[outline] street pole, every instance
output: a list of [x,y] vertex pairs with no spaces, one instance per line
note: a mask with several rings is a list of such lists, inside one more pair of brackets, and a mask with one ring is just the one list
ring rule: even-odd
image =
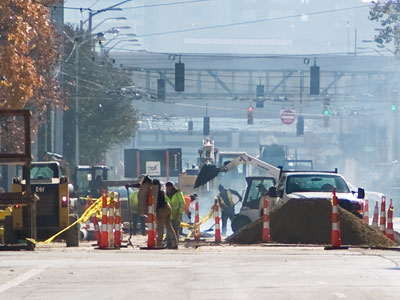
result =
[[76,47],[76,80],[75,85],[76,83],[75,90],[75,140],[75,166],[79,166],[79,124],[78,126],[79,120],[79,115],[78,117],[79,109],[79,98],[78,100],[79,94],[79,45],[77,42]]

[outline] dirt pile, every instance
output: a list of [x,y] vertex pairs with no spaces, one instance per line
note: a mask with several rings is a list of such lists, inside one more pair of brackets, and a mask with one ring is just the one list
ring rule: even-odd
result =
[[[271,240],[279,243],[300,244],[331,244],[331,205],[329,201],[306,199],[291,199],[278,210],[270,213],[270,228]],[[395,243],[383,235],[378,231],[363,223],[357,217],[345,210],[339,207],[342,245],[362,245],[372,247],[388,247],[395,246]],[[262,232],[262,218],[253,222],[226,239],[229,243],[248,244],[261,242]]]

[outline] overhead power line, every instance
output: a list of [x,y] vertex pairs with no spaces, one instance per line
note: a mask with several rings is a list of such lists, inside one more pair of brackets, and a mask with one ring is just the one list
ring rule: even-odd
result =
[[[127,7],[121,8],[124,10],[131,9],[144,8],[155,7],[166,6],[177,5],[194,3],[201,2],[208,2],[213,0],[189,0],[187,1],[172,2],[155,4],[142,5],[138,6]],[[71,7],[65,6],[64,9],[75,10],[86,11],[90,11],[95,12],[100,10],[93,9],[88,7],[89,8],[75,7]]]
[[331,13],[352,10],[368,7],[371,5],[363,5],[344,8],[335,9],[305,13],[286,16],[276,17],[270,18],[266,18],[254,20],[239,22],[226,24],[216,25],[207,26],[195,28],[182,29],[178,30],[169,31],[139,35],[137,37],[145,37],[149,36],[162,35],[178,33],[195,31],[199,31],[203,30],[221,28],[235,26],[250,24],[265,22],[272,21],[288,19],[299,17],[306,15],[310,16],[311,15],[315,15]]

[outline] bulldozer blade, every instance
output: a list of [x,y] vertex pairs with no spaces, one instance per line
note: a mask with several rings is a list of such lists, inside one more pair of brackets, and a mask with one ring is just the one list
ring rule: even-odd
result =
[[217,176],[219,172],[219,168],[218,168],[214,165],[204,165],[201,169],[197,178],[195,182],[194,188],[197,188],[203,185],[209,181],[213,179]]

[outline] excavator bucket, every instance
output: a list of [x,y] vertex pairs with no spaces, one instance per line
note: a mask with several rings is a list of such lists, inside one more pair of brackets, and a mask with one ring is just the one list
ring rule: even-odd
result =
[[213,179],[217,176],[219,172],[219,168],[218,168],[214,165],[204,165],[200,170],[199,174],[195,182],[194,188],[197,188],[203,185],[209,181]]

